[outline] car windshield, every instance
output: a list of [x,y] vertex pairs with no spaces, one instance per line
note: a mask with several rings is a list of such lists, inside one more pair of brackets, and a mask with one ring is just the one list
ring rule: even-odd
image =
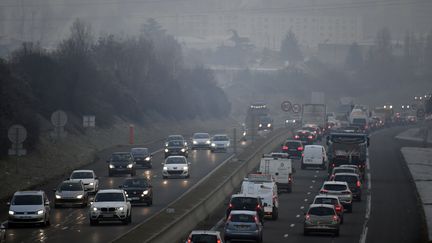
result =
[[184,140],[183,136],[179,135],[171,135],[173,136],[169,136],[167,139],[167,141],[178,140]]
[[336,198],[324,198],[320,197],[322,198],[317,198],[315,199],[314,204],[329,204],[334,205],[338,204],[338,202]]
[[354,124],[366,124],[366,119],[360,118],[354,118],[352,122]]
[[172,140],[174,141],[169,141],[168,146],[174,146],[172,147],[179,146],[183,146],[183,144],[184,146],[183,141],[177,140]]
[[257,198],[243,197],[235,197],[233,198],[232,198],[230,203],[233,209],[255,209],[258,203],[258,202]]
[[269,117],[263,117],[263,119],[262,117],[260,121],[263,123],[271,123],[272,121],[273,120]]
[[353,184],[357,182],[358,178],[356,176],[344,175],[335,175],[335,176],[334,180],[337,181],[344,181],[348,183],[349,184]]
[[230,217],[231,222],[246,222],[250,223],[251,222],[255,222],[255,220],[253,215],[245,214],[231,214],[231,219]]
[[347,189],[345,185],[333,184],[326,184],[325,186],[324,184],[324,188],[325,190],[334,191],[343,191]]
[[79,183],[71,183],[67,182],[69,183],[62,183],[59,188],[59,191],[83,191],[82,185]]
[[131,152],[134,157],[145,156],[146,156],[150,153],[149,152],[147,148],[134,148],[130,150],[132,151]]
[[146,179],[127,179],[123,184],[124,189],[125,188],[134,187],[148,187],[148,183]]
[[42,196],[40,195],[15,195],[12,201],[12,205],[42,205],[43,203]]
[[166,160],[166,164],[186,164],[186,159],[182,157],[170,157]]
[[111,159],[113,161],[122,161],[129,160],[130,158],[130,154],[128,153],[120,153],[118,154],[112,154]]
[[95,198],[95,202],[111,202],[116,201],[120,202],[121,201],[125,201],[124,194],[122,193],[116,192],[112,192],[114,193],[98,193]]
[[71,179],[93,179],[93,173],[91,172],[74,172],[73,174],[72,172]]
[[194,134],[193,138],[198,139],[208,139],[210,137],[209,134],[199,133],[201,134]]
[[324,207],[312,207],[311,209],[310,207],[308,214],[312,215],[321,216],[335,215],[335,213],[333,209],[332,208]]
[[213,139],[213,141],[227,141],[230,139],[226,136],[214,136]]
[[218,240],[216,235],[204,234],[194,234],[196,235],[192,235],[191,239],[191,243],[215,243],[219,242],[216,240]]

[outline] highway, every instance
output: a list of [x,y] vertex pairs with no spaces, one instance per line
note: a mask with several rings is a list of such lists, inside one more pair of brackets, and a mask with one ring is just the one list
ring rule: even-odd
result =
[[[169,179],[163,180],[161,175],[163,158],[163,152],[161,152],[162,142],[159,141],[146,146],[152,151],[159,151],[153,157],[153,170],[147,170],[141,169],[137,171],[137,176],[150,176],[152,179],[154,198],[153,206],[149,207],[145,206],[139,206],[133,207],[132,216],[132,224],[128,225],[124,225],[116,223],[103,223],[97,226],[90,226],[88,218],[88,208],[63,208],[55,209],[52,204],[51,219],[51,226],[47,227],[34,226],[28,227],[19,227],[8,229],[7,234],[7,242],[81,242],[104,243],[108,242],[117,237],[155,213],[166,207],[171,202],[177,198],[231,155],[231,153],[212,153],[207,150],[199,150],[191,151],[189,155],[189,160],[191,163],[191,177],[188,179]],[[120,175],[113,177],[108,177],[107,166],[105,161],[109,158],[110,153],[116,151],[128,151],[128,148],[120,148],[102,152],[99,156],[99,161],[83,168],[85,169],[93,169],[99,177],[100,182],[99,189],[113,188],[117,188],[128,175]],[[53,190],[61,182],[61,178],[51,181],[39,188],[47,192],[52,203],[54,196]],[[0,218],[6,220],[8,211],[6,205],[1,205],[1,211]]]

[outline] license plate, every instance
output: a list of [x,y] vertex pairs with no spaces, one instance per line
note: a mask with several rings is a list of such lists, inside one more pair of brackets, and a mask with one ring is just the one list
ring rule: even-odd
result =
[[112,218],[113,216],[113,214],[103,214],[102,216],[105,218]]
[[132,197],[131,200],[139,200],[139,197]]

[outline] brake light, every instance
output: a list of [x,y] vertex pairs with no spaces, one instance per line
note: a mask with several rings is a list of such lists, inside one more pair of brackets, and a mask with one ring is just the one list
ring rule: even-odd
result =
[[333,164],[330,165],[334,168],[335,166],[334,162]]
[[303,151],[303,147],[298,147],[297,150],[299,151]]
[[217,243],[221,243],[221,240],[219,239],[218,238]]
[[337,215],[333,215],[333,221],[338,221],[338,216]]
[[231,204],[230,202],[228,207],[230,208],[233,208],[232,202]]
[[361,182],[359,181],[357,181],[357,185],[356,183],[357,187],[361,187]]
[[335,208],[337,212],[341,212],[342,209],[341,205],[336,205],[336,207]]
[[191,238],[189,238],[187,242],[190,243],[192,243]]
[[288,146],[284,146],[283,145],[282,150],[288,150]]
[[312,136],[308,136],[309,140],[310,139],[314,138]]
[[306,214],[305,219],[308,220],[310,219],[310,215],[308,214]]
[[256,216],[254,216],[255,222],[257,225],[259,222],[258,217]]
[[323,194],[328,193],[328,190],[324,189],[323,189],[319,191],[321,192],[319,193],[325,193]]

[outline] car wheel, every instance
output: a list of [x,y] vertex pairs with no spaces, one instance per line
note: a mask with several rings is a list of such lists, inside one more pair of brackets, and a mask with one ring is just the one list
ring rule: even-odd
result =
[[45,226],[50,226],[51,222],[50,224],[50,218],[49,217],[46,219]]
[[147,206],[152,206],[153,204],[153,199],[152,198],[148,201]]
[[274,207],[273,206],[272,220],[277,220],[278,218],[278,208]]
[[93,226],[98,224],[99,223],[98,220],[94,220],[90,219],[90,225]]

